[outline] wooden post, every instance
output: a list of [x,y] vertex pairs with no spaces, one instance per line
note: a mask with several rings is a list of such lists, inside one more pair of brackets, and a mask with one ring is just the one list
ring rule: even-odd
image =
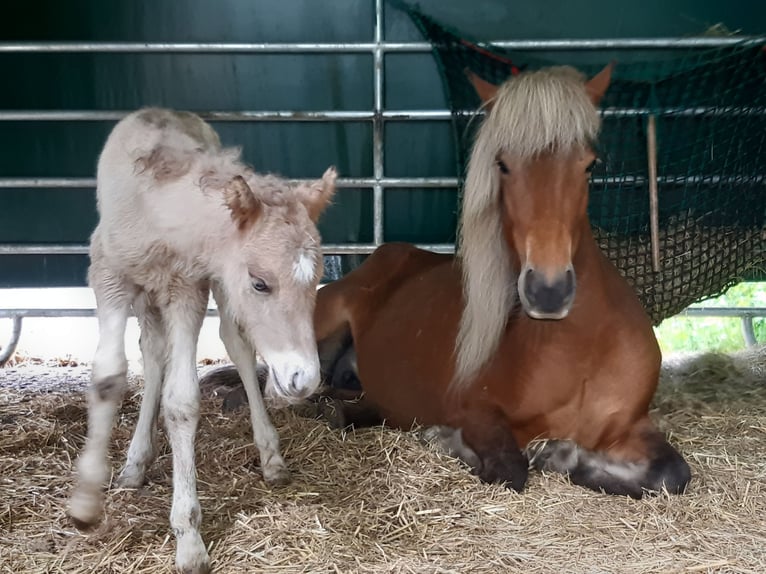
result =
[[657,162],[656,119],[654,113],[648,116],[647,135],[647,145],[649,188],[650,212],[650,225],[652,249],[652,264],[654,272],[659,272],[661,268],[660,261],[659,238],[658,195]]

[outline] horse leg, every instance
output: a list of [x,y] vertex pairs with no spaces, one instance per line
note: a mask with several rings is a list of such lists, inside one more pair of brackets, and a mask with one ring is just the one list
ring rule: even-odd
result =
[[326,421],[331,428],[340,429],[351,427],[358,428],[367,428],[383,424],[384,420],[377,406],[363,395],[361,391],[357,391],[345,389],[330,389],[315,399],[314,405],[304,408],[310,408],[309,416],[317,417]]
[[124,343],[126,325],[133,293],[133,288],[107,269],[95,258],[89,273],[89,282],[95,293],[99,328],[99,340],[92,367],[91,383],[89,388],[88,431],[84,449],[77,462],[78,482],[70,501],[69,515],[76,526],[83,529],[90,527],[99,521],[103,510],[103,489],[110,476],[110,469],[107,459],[107,451],[117,409],[127,386],[127,362]]
[[144,389],[138,421],[128,451],[125,465],[118,479],[120,487],[137,488],[144,484],[146,471],[156,457],[156,430],[160,399],[165,372],[166,350],[166,335],[160,310],[153,305],[146,293],[142,293],[133,301],[133,307],[138,319],[141,332],[139,342],[143,360],[144,374]]
[[500,483],[516,491],[522,491],[528,476],[528,462],[525,454],[520,450],[507,421],[500,413],[493,413],[483,410],[474,412],[470,418],[464,418],[465,423],[460,427],[441,425],[429,427],[420,432],[421,440],[430,443],[447,454],[465,462],[482,481],[489,483]]
[[528,475],[528,461],[526,456],[520,449],[511,431],[509,423],[502,414],[489,412],[483,410],[475,412],[471,419],[462,425],[462,439],[467,447],[473,451],[481,464],[474,470],[482,481],[490,483],[499,483],[518,492],[524,488]]
[[[290,473],[280,451],[279,436],[267,413],[258,380],[255,354],[249,343],[244,340],[237,326],[230,318],[228,313],[223,308],[220,313],[220,335],[229,356],[236,366],[244,386],[250,409],[250,414],[254,443],[258,449],[263,477],[267,484],[274,485],[287,484],[290,479]],[[223,300],[220,296],[216,298],[220,309]]]
[[464,442],[462,435],[462,429],[439,425],[435,425],[424,429],[418,433],[420,440],[435,447],[442,452],[452,457],[460,459],[465,463],[477,474],[480,470],[482,462],[476,453]]
[[208,291],[194,286],[180,286],[174,290],[173,297],[163,311],[167,335],[168,357],[162,400],[165,421],[173,457],[173,500],[170,518],[170,523],[176,537],[176,567],[185,574],[202,574],[210,571],[208,554],[199,532],[201,513],[197,492],[194,442],[199,418],[200,394],[196,366],[196,344],[207,306]]
[[624,495],[640,499],[646,492],[655,493],[665,490],[673,495],[683,493],[690,479],[690,468],[677,450],[670,445],[662,434],[656,430],[647,418],[635,426],[625,440],[616,442],[608,449],[596,451],[585,449],[572,441],[564,440],[551,440],[532,445],[527,449],[531,462],[536,468],[568,474],[572,483],[609,494]]

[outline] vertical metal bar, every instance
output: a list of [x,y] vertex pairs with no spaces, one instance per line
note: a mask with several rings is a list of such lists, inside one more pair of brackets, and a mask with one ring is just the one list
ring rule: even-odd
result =
[[13,323],[13,327],[11,337],[11,339],[5,348],[0,347],[0,367],[3,367],[12,357],[15,351],[20,338],[22,327],[22,318],[19,314],[12,317]]
[[757,339],[755,335],[753,321],[753,315],[743,315],[741,318],[741,324],[743,336],[747,347],[755,347],[758,343]]
[[373,242],[377,245],[383,244],[384,229],[383,214],[384,209],[383,186],[381,181],[384,176],[384,148],[383,119],[382,115],[383,109],[383,91],[384,59],[382,46],[384,30],[383,0],[375,0],[375,19],[373,56],[374,78],[373,157],[373,174],[375,181],[373,188]]
[[660,272],[659,230],[658,211],[658,189],[657,166],[656,116],[652,114],[648,116],[647,135],[648,175],[649,180],[650,212],[651,241],[652,253],[652,262],[654,272]]

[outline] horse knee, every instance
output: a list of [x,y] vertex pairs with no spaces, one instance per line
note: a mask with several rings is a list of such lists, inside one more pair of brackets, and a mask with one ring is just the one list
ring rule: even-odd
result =
[[122,398],[127,385],[127,372],[94,379],[91,384],[93,391],[100,401],[119,402]]

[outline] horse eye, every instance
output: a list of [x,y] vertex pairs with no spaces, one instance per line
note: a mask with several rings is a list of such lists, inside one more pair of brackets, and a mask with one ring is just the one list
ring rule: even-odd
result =
[[586,167],[586,171],[587,173],[591,173],[599,162],[600,161],[597,157],[597,159],[595,159]]
[[502,160],[498,159],[497,164],[501,173],[505,175],[509,174],[510,171],[506,165]]
[[260,293],[267,294],[271,292],[271,288],[267,284],[266,282],[259,278],[251,276],[251,283],[254,290]]

